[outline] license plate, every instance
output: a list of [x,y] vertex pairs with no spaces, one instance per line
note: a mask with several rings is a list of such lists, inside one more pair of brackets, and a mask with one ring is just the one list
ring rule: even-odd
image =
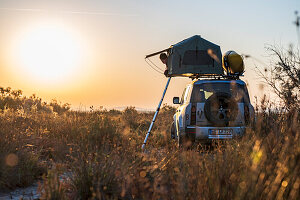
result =
[[232,135],[233,131],[232,129],[210,129],[209,132],[210,130],[210,135]]

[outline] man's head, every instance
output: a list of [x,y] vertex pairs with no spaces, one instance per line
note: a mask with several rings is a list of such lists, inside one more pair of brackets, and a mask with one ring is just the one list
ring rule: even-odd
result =
[[168,57],[166,53],[161,53],[160,56],[160,60],[165,64],[167,64]]

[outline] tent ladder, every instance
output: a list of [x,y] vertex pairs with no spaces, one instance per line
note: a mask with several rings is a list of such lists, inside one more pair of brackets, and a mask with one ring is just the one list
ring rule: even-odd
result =
[[152,121],[149,128],[145,138],[144,141],[143,145],[142,146],[142,150],[146,149],[145,148],[146,143],[148,138],[150,134],[155,121],[160,109],[162,103],[166,92],[170,82],[171,78],[172,77],[169,77],[166,85],[161,99],[159,103],[155,113]]

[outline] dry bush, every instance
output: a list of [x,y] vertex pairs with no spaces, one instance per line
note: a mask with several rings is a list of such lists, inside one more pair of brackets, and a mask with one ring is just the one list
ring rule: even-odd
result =
[[261,76],[265,81],[273,90],[278,97],[284,102],[286,110],[293,112],[295,111],[299,113],[300,103],[299,97],[300,95],[300,56],[299,51],[296,51],[291,44],[288,51],[281,47],[272,46],[268,46],[267,49],[271,54],[271,62],[269,67],[265,69],[265,73],[260,72]]
[[[228,142],[220,146],[212,147],[208,150],[200,147],[186,151],[177,148],[176,142],[170,140],[168,127],[173,120],[174,108],[166,105],[162,108],[146,148],[149,153],[142,153],[141,145],[154,113],[137,112],[134,108],[129,108],[125,111],[121,112],[103,110],[90,112],[68,111],[61,114],[31,111],[26,113],[16,111],[12,109],[5,109],[0,115],[0,132],[2,136],[0,143],[1,163],[0,186],[5,189],[28,185],[38,178],[41,173],[45,173],[43,183],[41,187],[42,197],[46,199],[64,198],[69,199],[110,199],[114,198],[123,199],[299,199],[299,165],[300,154],[299,125],[297,115],[293,115],[293,121],[288,121],[290,117],[285,110],[275,110],[268,100],[264,99],[259,110],[254,130],[248,130],[245,136],[240,140]],[[2,159],[11,153],[17,154],[21,164],[14,168],[7,165]]]
[[[81,114],[90,122],[84,131],[78,134],[84,138],[72,140],[77,150],[71,156],[73,160],[68,163],[68,168],[73,174],[69,184],[73,185],[67,195],[78,198],[105,199],[117,198],[126,199],[248,199],[299,199],[299,143],[299,123],[292,126],[287,126],[285,113],[278,113],[269,108],[267,99],[261,107],[262,112],[258,114],[255,130],[248,130],[246,135],[242,140],[228,142],[220,147],[215,147],[210,150],[202,149],[194,149],[187,151],[183,151],[164,137],[158,137],[160,129],[164,131],[164,127],[158,127],[149,139],[148,149],[149,153],[145,154],[141,152],[140,146],[144,138],[137,133],[122,134],[123,126],[130,126],[126,122],[110,121],[111,115],[109,119],[102,118],[90,118],[91,113]],[[148,120],[153,116],[141,114],[137,112],[135,118],[141,120]],[[100,135],[96,143],[94,137],[82,136],[95,130],[94,134]],[[105,123],[111,124],[116,129],[110,129]],[[97,123],[100,127],[94,128]]]
[[43,163],[39,161],[39,156],[36,152],[32,150],[31,139],[31,134],[30,130],[31,125],[34,126],[34,122],[30,119],[21,117],[14,113],[15,112],[8,111],[0,114],[0,133],[1,137],[0,142],[0,190],[11,189],[18,187],[22,187],[31,185],[33,181],[34,181],[44,173],[47,171]]

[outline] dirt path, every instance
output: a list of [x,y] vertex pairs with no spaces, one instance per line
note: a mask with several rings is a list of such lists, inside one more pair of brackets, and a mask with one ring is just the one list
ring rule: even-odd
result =
[[24,188],[18,188],[11,192],[5,193],[0,193],[0,200],[9,200],[7,199],[17,200],[21,199],[26,200],[31,200],[38,199],[40,198],[40,194],[38,192],[38,183],[36,183],[28,187]]

